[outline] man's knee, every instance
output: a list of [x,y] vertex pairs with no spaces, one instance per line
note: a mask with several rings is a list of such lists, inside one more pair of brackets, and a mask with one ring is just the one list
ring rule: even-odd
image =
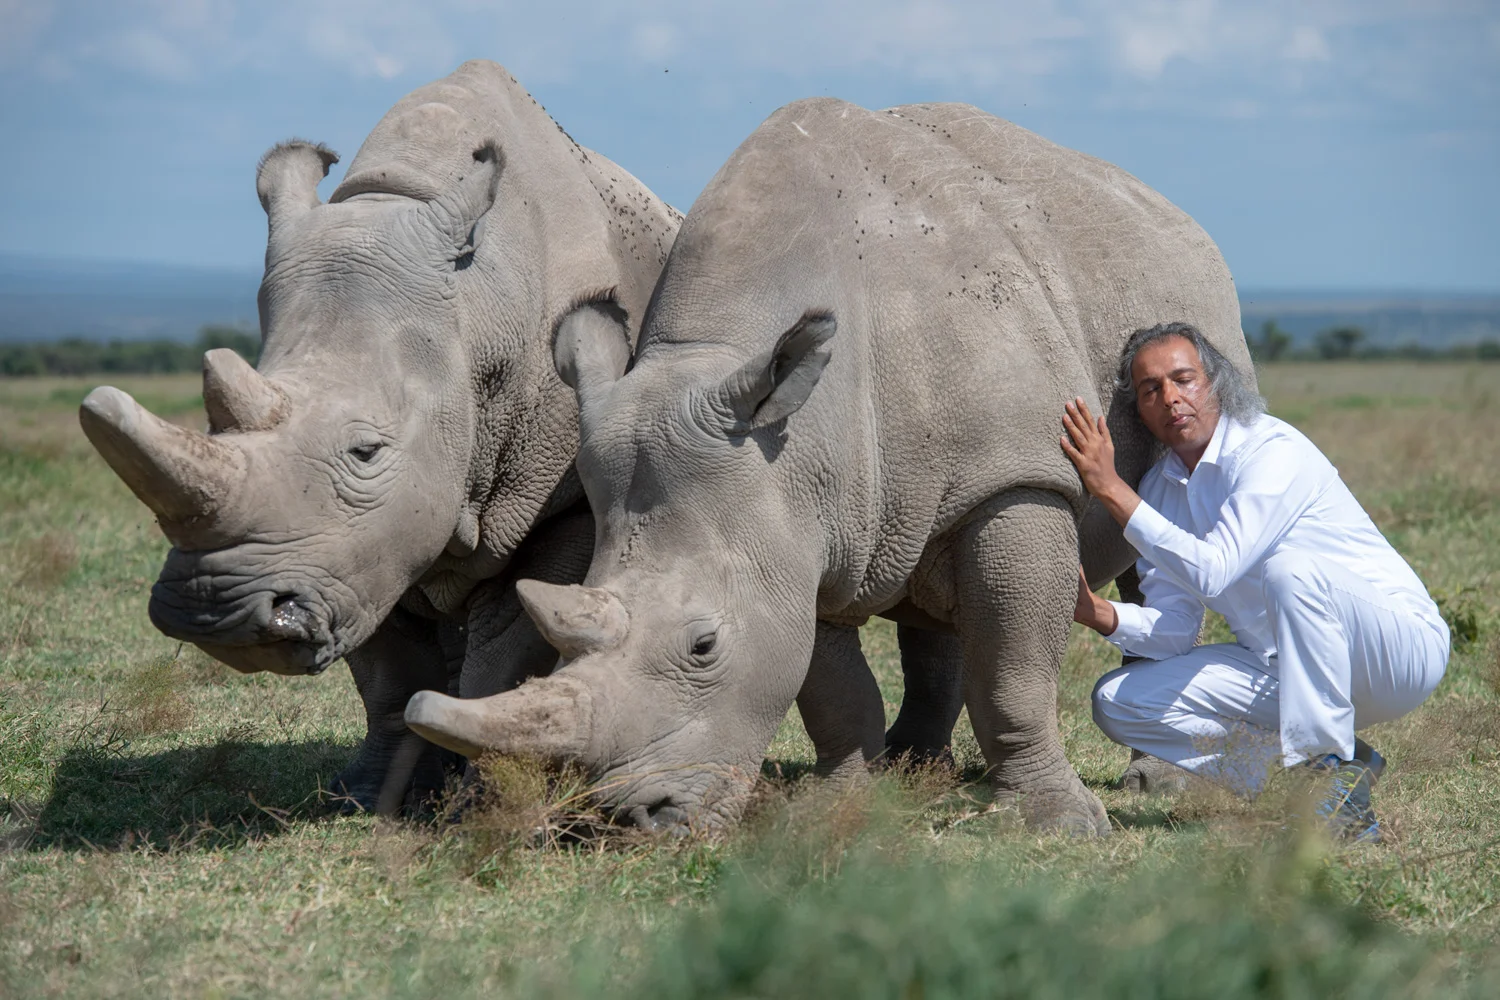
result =
[[1096,683],[1091,697],[1092,713],[1096,726],[1112,740],[1116,742],[1124,742],[1122,738],[1122,724],[1129,714],[1119,702],[1120,688],[1129,672],[1129,668],[1120,668],[1105,675]]
[[1263,592],[1267,599],[1271,600],[1278,596],[1296,593],[1304,593],[1319,587],[1323,578],[1319,558],[1311,553],[1290,549],[1275,553],[1266,559],[1263,566],[1262,581]]

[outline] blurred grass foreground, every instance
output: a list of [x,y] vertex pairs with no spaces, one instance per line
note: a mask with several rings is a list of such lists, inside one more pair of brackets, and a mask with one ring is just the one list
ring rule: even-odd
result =
[[[150,517],[81,439],[75,406],[97,379],[42,377],[0,379],[0,996],[206,996],[1097,997],[1486,997],[1500,994],[1500,595],[1500,364],[1387,362],[1270,363],[1260,374],[1273,411],[1313,437],[1437,597],[1454,631],[1455,653],[1443,685],[1416,714],[1364,734],[1393,761],[1375,794],[1389,844],[1359,850],[1327,844],[1301,822],[1308,791],[1288,775],[1251,803],[1199,786],[1177,797],[1134,797],[1110,787],[1129,757],[1091,725],[1087,695],[1116,654],[1093,634],[1075,629],[1063,667],[1059,719],[1070,759],[1110,809],[1115,835],[1093,842],[1031,835],[990,804],[966,719],[956,735],[956,769],[880,776],[864,791],[839,791],[809,779],[813,752],[793,709],[770,750],[755,804],[742,827],[720,839],[655,840],[598,827],[573,776],[550,776],[520,760],[488,762],[488,794],[456,823],[339,815],[321,791],[362,737],[362,711],[345,670],[313,678],[244,677],[154,632],[144,610],[166,546]],[[109,376],[159,414],[202,425],[196,375]],[[862,636],[891,714],[901,699],[894,629],[873,621]]]

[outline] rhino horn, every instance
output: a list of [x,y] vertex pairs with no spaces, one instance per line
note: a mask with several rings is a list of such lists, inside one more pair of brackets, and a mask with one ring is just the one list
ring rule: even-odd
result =
[[534,679],[512,691],[484,698],[459,699],[434,691],[420,691],[406,704],[405,721],[409,728],[429,741],[472,758],[486,751],[536,757],[555,763],[577,760],[588,752],[592,730],[592,703],[589,688],[578,679],[562,675]]
[[254,368],[233,349],[221,348],[205,352],[203,363],[203,398],[211,430],[215,433],[230,431],[259,431],[272,429],[285,418],[291,406],[284,392]]
[[619,599],[605,589],[576,585],[561,586],[528,579],[517,581],[516,589],[521,602],[545,639],[567,659],[612,648],[622,641],[628,631],[629,615]]
[[276,145],[263,156],[258,167],[256,180],[257,194],[274,230],[279,222],[292,217],[321,204],[316,187],[328,173],[331,166],[339,161],[338,154],[321,144],[294,139]]
[[227,443],[164,421],[140,406],[129,394],[108,385],[91,392],[80,406],[80,423],[88,439],[120,478],[157,515],[168,538],[182,548],[191,548],[192,537],[208,523],[245,474],[244,454]]

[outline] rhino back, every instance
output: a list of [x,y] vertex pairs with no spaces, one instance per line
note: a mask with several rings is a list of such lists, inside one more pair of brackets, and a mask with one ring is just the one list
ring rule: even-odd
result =
[[[807,308],[832,308],[839,322],[832,362],[789,436],[784,477],[837,452],[837,505],[820,512],[842,580],[830,605],[879,607],[903,586],[930,543],[1000,490],[1026,485],[1060,492],[1081,511],[1085,500],[1078,478],[1057,444],[1063,403],[1076,395],[1108,407],[1120,349],[1132,330],[1170,320],[1192,321],[1231,359],[1250,372],[1232,281],[1216,246],[1188,216],[1126,172],[966,105],[916,105],[874,112],[829,98],[792,103],[774,114],[738,149],[700,197],[681,232],[642,340],[642,360],[676,340],[720,341],[746,355],[765,348]],[[1138,476],[1151,451],[1138,425],[1116,419],[1122,465]],[[713,322],[701,317],[706,289],[712,289]]]
[[[337,202],[362,193],[383,193],[429,201],[452,189],[473,164],[473,152],[489,141],[498,146],[503,163],[501,191],[486,227],[521,219],[534,220],[548,252],[534,262],[543,266],[538,278],[550,315],[569,307],[579,282],[599,281],[598,290],[612,288],[611,279],[627,279],[619,288],[623,307],[638,320],[683,217],[615,163],[578,144],[504,67],[486,60],[471,60],[445,78],[415,90],[392,107],[367,137],[330,201]],[[475,264],[501,265],[505,261],[495,257]]]

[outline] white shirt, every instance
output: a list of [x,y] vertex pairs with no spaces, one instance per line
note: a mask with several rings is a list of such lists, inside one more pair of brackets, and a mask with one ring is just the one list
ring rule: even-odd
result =
[[1125,536],[1141,556],[1137,565],[1146,606],[1113,603],[1120,623],[1107,639],[1127,653],[1157,660],[1183,653],[1195,646],[1205,606],[1224,616],[1239,644],[1268,660],[1276,652],[1262,588],[1263,566],[1268,557],[1287,548],[1317,554],[1357,573],[1382,592],[1402,600],[1420,619],[1444,628],[1440,613],[1418,577],[1373,524],[1324,455],[1299,431],[1279,419],[1264,414],[1249,425],[1221,417],[1202,458],[1191,475],[1173,452],[1148,470],[1138,490],[1142,500],[1125,527]]

